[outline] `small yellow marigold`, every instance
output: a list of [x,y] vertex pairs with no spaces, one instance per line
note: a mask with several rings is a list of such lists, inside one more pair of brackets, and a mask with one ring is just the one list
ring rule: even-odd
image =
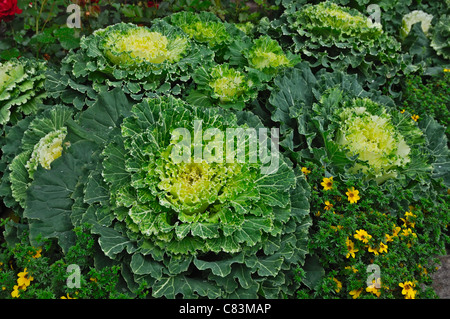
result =
[[310,170],[309,171],[307,167],[302,167],[301,170],[302,171],[304,175],[307,175],[312,172]]
[[415,283],[411,281],[406,281],[403,283],[399,283],[399,285],[402,289],[402,294],[405,295],[405,299],[415,299],[415,296],[417,292],[415,289],[414,291]]
[[354,244],[347,236],[346,243],[346,244],[348,252],[346,256],[346,258],[350,258],[348,257],[352,256],[352,258],[355,258],[355,253],[359,251],[358,249],[355,249]]
[[326,207],[325,205],[324,210],[331,210],[334,205],[332,204],[327,200],[326,202],[325,200],[325,203]]
[[359,240],[363,242],[364,243],[368,243],[368,241],[373,237],[367,233],[367,231],[360,229],[361,230],[357,230],[355,236],[354,234],[354,238]]
[[342,288],[342,282],[341,282],[337,279],[333,277],[334,282],[335,280],[336,286],[335,290],[338,294]]
[[357,203],[357,202],[360,198],[358,194],[359,194],[359,191],[354,189],[354,187],[349,188],[351,189],[347,189],[346,195],[348,196],[348,201],[353,204],[353,203]]
[[333,178],[332,176],[328,178],[323,178],[323,182],[320,184],[323,186],[324,190],[328,190],[332,189],[333,183]]
[[356,289],[349,292],[349,293],[352,297],[353,299],[357,299],[359,297],[363,290],[363,288],[359,288],[361,289]]

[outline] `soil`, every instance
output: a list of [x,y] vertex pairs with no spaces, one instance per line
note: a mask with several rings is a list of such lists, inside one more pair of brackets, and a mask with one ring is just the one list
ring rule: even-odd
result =
[[446,255],[438,258],[441,260],[441,265],[437,266],[440,268],[433,274],[433,287],[437,295],[442,299],[450,299],[450,255]]

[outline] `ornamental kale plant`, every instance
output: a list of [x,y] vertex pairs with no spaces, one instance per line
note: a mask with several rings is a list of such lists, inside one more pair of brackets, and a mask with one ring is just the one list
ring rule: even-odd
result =
[[14,124],[26,115],[37,113],[39,103],[43,101],[47,95],[44,89],[44,85],[46,65],[42,62],[32,59],[22,58],[17,60],[0,63],[0,118],[1,132],[3,133],[6,124]]
[[[74,228],[85,223],[92,225],[91,233],[97,235],[100,248],[93,259],[122,267],[122,275],[130,291],[135,291],[144,280],[152,296],[173,298],[181,295],[186,298],[257,297],[275,298],[292,295],[298,285],[293,280],[295,266],[304,263],[310,221],[307,184],[299,171],[294,169],[289,160],[280,155],[277,169],[268,174],[264,170],[266,160],[228,162],[228,156],[244,151],[245,157],[250,159],[255,151],[250,143],[250,136],[238,142],[234,153],[222,153],[217,150],[226,147],[218,134],[232,128],[245,130],[252,128],[259,130],[262,126],[258,118],[248,112],[232,113],[216,108],[202,109],[170,96],[145,99],[134,106],[120,89],[100,93],[95,103],[74,120],[68,120],[64,142],[71,146],[52,162],[50,171],[41,165],[37,167],[27,191],[22,221],[29,225],[31,243],[38,246],[40,238],[56,238],[65,253],[75,244]],[[180,143],[191,137],[194,142],[181,148],[195,159],[199,148],[204,157],[199,160],[179,162]],[[220,153],[227,156],[226,162],[217,159]],[[200,132],[205,136],[199,143],[196,137]],[[188,132],[180,135],[178,128],[186,128]],[[217,160],[208,162],[208,154]]]
[[216,15],[210,12],[206,12],[194,13],[186,11],[172,14],[163,19],[171,24],[180,28],[191,38],[199,43],[206,44],[209,48],[215,52],[215,58],[216,62],[220,63],[224,62],[223,57],[229,45],[244,35],[244,32],[240,31],[234,24],[226,22],[222,22]]
[[21,217],[26,204],[26,192],[31,182],[38,167],[49,170],[53,161],[62,155],[63,151],[70,147],[70,143],[63,143],[67,134],[66,122],[73,116],[73,110],[66,106],[58,105],[44,111],[35,117],[29,116],[24,119],[7,131],[5,142],[2,151],[1,165],[6,167],[0,186],[0,193],[6,206],[14,210],[15,214]]
[[244,71],[233,68],[227,63],[222,64],[215,64],[208,66],[200,67],[193,76],[196,88],[191,90],[187,99],[191,104],[208,107],[214,105],[218,105],[225,108],[232,108],[237,110],[241,110],[245,108],[247,102],[254,100],[257,96],[259,87],[258,78],[250,75]]
[[395,110],[393,101],[385,96],[364,90],[354,76],[340,73],[318,72],[315,77],[307,64],[302,64],[297,68],[291,69],[274,80],[274,88],[270,97],[268,107],[272,114],[271,119],[281,123],[281,131],[284,136],[284,145],[291,151],[294,158],[308,157],[327,165],[332,174],[357,174],[366,179],[375,179],[379,184],[390,178],[396,178],[396,183],[406,186],[412,179],[423,183],[430,183],[430,177],[437,180],[443,178],[445,185],[450,185],[450,156],[444,127],[431,117],[425,117],[417,122],[418,118],[406,112],[402,113]]
[[308,61],[312,67],[323,67],[332,70],[342,70],[349,73],[357,74],[364,85],[375,90],[385,86],[393,90],[393,85],[397,85],[399,80],[395,78],[403,72],[407,64],[400,53],[401,45],[395,38],[383,31],[382,25],[372,21],[357,10],[342,6],[326,1],[315,5],[307,4],[296,10],[288,8],[280,18],[267,23],[261,23],[261,32],[267,32],[271,36],[279,38],[285,49],[301,54],[303,60]]
[[448,60],[446,61],[450,60],[450,42],[449,38],[450,34],[450,29],[449,25],[450,19],[450,12],[446,15],[442,15],[439,20],[434,27],[434,30],[431,43],[431,46],[436,50],[437,54]]
[[284,51],[277,40],[273,39],[267,35],[263,35],[255,39],[251,39],[250,37],[243,37],[233,43],[230,47],[226,57],[231,65],[237,66],[246,69],[249,73],[253,74],[262,82],[268,82],[282,70],[292,66],[301,61],[300,56],[294,54],[289,51]]
[[46,86],[52,97],[61,99],[64,103],[72,103],[77,109],[81,109],[86,105],[91,105],[94,101],[96,92],[115,87],[119,87],[133,99],[139,101],[146,96],[153,96],[157,93],[164,92],[169,92],[173,94],[180,94],[185,84],[190,78],[195,69],[208,61],[212,60],[213,52],[207,48],[198,46],[180,29],[161,20],[156,20],[150,28],[142,27],[129,23],[121,23],[97,30],[92,35],[82,38],[79,50],[70,54],[63,60],[61,71],[53,71],[49,76]]

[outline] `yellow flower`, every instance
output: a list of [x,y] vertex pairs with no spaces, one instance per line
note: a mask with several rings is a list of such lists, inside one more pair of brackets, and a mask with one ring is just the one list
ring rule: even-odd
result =
[[354,203],[356,203],[360,198],[358,194],[359,194],[359,191],[354,189],[354,187],[351,187],[346,193],[346,194],[348,197],[348,201],[353,204]]
[[405,111],[407,110],[403,109],[399,112],[402,114],[406,112]]
[[415,215],[411,212],[405,212],[405,214],[404,214],[406,218],[412,217],[416,217],[416,215]]
[[377,248],[373,248],[370,246],[369,245],[368,251],[371,252],[372,252],[376,255],[380,254],[379,253],[378,249]]
[[361,229],[359,230],[357,230],[355,236],[354,234],[354,238],[359,240],[363,242],[364,243],[368,243],[368,242],[372,237],[372,236],[368,234],[365,230]]
[[443,71],[446,72],[450,72],[450,69],[444,68]]
[[73,298],[69,296],[69,294],[68,292],[66,296],[61,296],[60,300],[61,299],[75,299],[77,298]]
[[380,247],[372,248],[370,245],[368,249],[369,252],[373,252],[376,256],[377,255],[380,253],[386,252],[387,254],[387,250],[388,246],[382,242],[381,242],[379,246]]
[[327,205],[323,208],[326,210],[331,210],[333,206],[334,205],[329,202],[330,201],[325,201],[325,205]]
[[359,297],[363,290],[363,288],[359,288],[361,289],[356,289],[349,292],[350,296],[351,294],[353,299],[357,299]]
[[330,226],[330,228],[336,231],[340,230],[344,228],[342,225],[338,225],[336,226]]
[[373,284],[369,286],[366,288],[366,292],[369,292],[376,295],[378,298],[381,294],[381,293],[378,288],[375,287],[375,283],[373,283]]
[[323,182],[320,184],[323,186],[324,190],[328,190],[332,189],[333,183],[333,177],[329,177],[331,178],[323,178]]
[[357,273],[358,271],[359,270],[352,266],[346,266],[345,269],[350,270],[352,270],[353,273]]
[[349,258],[351,255],[354,259],[355,257],[355,253],[359,251],[359,250],[354,248],[354,243],[347,237],[346,241],[346,245],[348,250],[348,252],[346,256],[346,258]]
[[423,274],[425,275],[429,274],[428,273],[427,269],[420,264],[418,264],[418,268],[421,269]]
[[42,257],[41,252],[42,252],[42,248],[40,248],[36,250],[36,254],[35,254],[31,257],[35,259]]
[[379,253],[381,253],[386,252],[387,254],[387,250],[388,246],[382,242],[381,241],[379,249]]
[[419,118],[419,115],[417,115],[415,114],[410,117],[413,119],[416,123]]
[[405,212],[405,218],[400,218],[403,222],[404,223],[403,226],[406,227],[410,227],[414,228],[415,226],[415,222],[411,221],[411,218],[417,217],[411,212]]
[[307,167],[302,167],[301,170],[302,171],[304,175],[307,175],[312,172],[310,170],[309,171]]
[[21,288],[17,285],[16,284],[13,288],[13,292],[11,292],[11,296],[14,298],[18,298],[20,296],[19,292],[19,288]]
[[394,237],[396,236],[392,236],[388,234],[385,234],[386,240],[386,242],[392,242]]
[[19,273],[18,276],[19,277],[17,280],[18,286],[23,287],[25,288],[29,286],[31,281],[35,279],[34,278],[30,276],[28,276],[27,268],[25,268],[24,271]]
[[402,232],[402,235],[406,237],[410,235],[414,237],[418,237],[417,236],[414,232],[412,232],[411,228],[406,228],[408,229],[404,229]]
[[415,299],[415,294],[416,296],[417,291],[412,288],[415,287],[415,283],[411,281],[405,281],[404,283],[400,283],[399,285],[402,289],[402,294],[405,295],[405,299]]
[[395,226],[393,230],[393,237],[397,237],[401,229],[400,227],[396,226]]
[[336,283],[336,287],[337,286],[335,290],[338,294],[342,288],[342,283],[337,279],[333,277],[333,279]]

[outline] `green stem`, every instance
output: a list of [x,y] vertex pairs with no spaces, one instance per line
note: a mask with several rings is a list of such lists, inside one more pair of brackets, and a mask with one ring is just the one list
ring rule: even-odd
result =
[[39,32],[39,21],[43,10],[45,5],[47,2],[47,0],[44,0],[41,5],[41,6],[38,17],[36,20],[36,23],[35,32],[37,36]]

